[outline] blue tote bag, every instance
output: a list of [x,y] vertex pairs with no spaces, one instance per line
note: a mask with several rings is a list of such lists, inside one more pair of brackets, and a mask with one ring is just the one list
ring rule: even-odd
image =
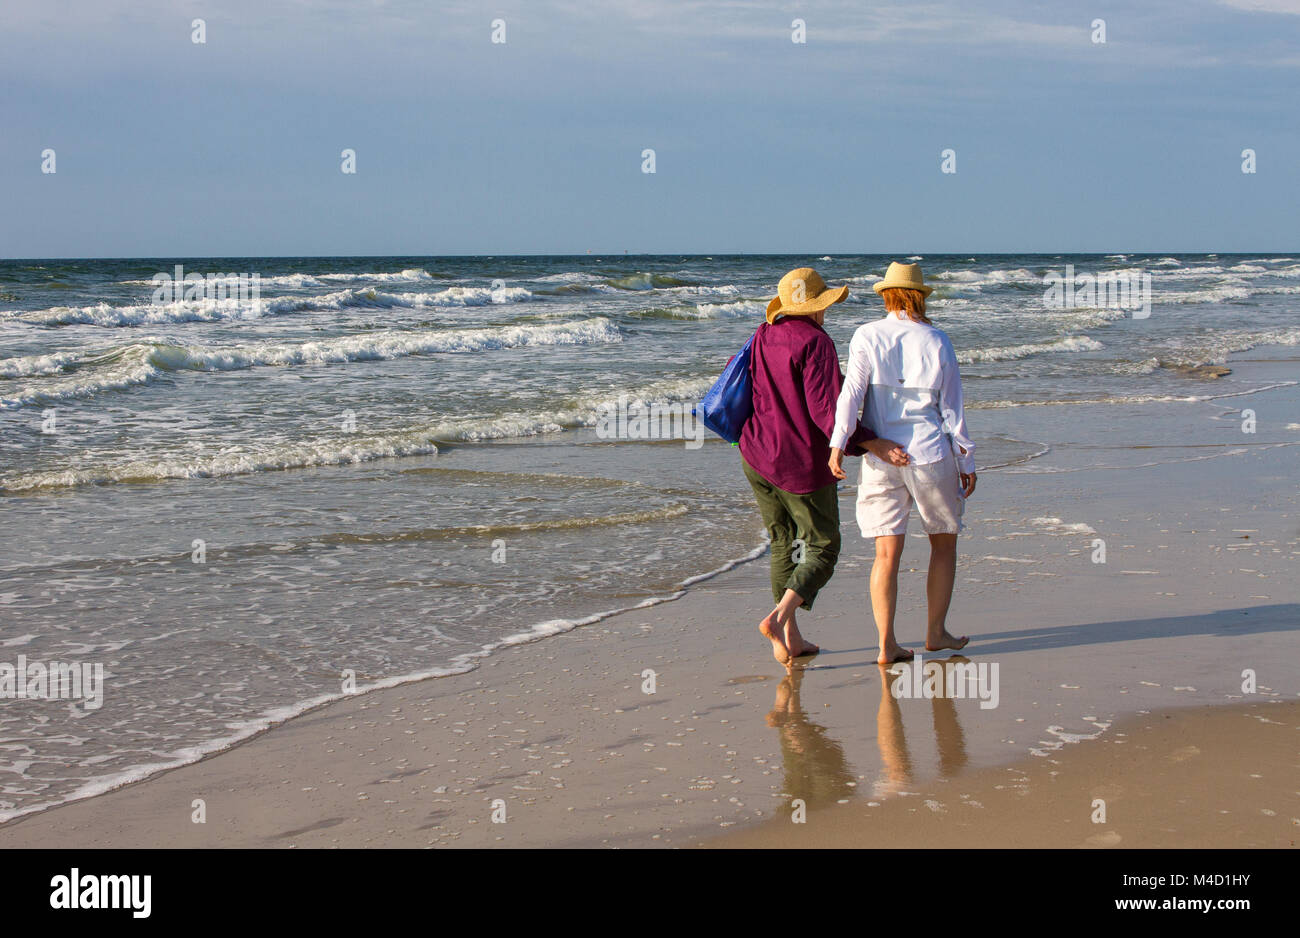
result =
[[751,336],[737,355],[730,360],[719,378],[704,396],[697,409],[698,416],[702,418],[705,426],[723,439],[733,444],[738,444],[743,427],[753,413],[751,365],[753,336]]

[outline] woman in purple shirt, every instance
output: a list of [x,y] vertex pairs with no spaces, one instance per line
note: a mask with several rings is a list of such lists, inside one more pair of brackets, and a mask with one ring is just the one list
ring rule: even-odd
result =
[[[825,309],[847,297],[847,287],[829,289],[814,269],[800,268],[785,274],[752,343],[753,415],[744,426],[739,443],[744,471],[754,491],[771,543],[771,584],[776,606],[760,623],[760,632],[771,641],[775,658],[783,664],[820,650],[801,636],[796,620],[796,609],[811,609],[816,595],[833,574],[841,543],[836,480],[829,470],[829,438],[834,430],[837,402],[843,380],[834,343],[822,327]],[[848,441],[847,451],[858,455],[865,451],[896,465],[906,465],[908,456],[897,444],[880,438],[861,425]]]

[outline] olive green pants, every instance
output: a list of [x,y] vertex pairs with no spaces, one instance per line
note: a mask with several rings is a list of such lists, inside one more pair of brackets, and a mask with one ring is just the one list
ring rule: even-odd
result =
[[761,476],[742,458],[743,470],[753,489],[764,524],[771,539],[770,574],[773,595],[778,604],[788,588],[802,597],[801,608],[811,609],[817,594],[832,576],[841,546],[837,487],[834,483],[807,494],[792,493],[776,487]]

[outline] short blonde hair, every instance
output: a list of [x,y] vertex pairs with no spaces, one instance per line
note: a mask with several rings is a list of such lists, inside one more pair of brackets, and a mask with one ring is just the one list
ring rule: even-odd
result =
[[921,291],[912,289],[894,287],[881,290],[880,293],[887,311],[892,312],[904,311],[914,321],[930,324],[931,320],[926,316],[926,301],[925,296]]

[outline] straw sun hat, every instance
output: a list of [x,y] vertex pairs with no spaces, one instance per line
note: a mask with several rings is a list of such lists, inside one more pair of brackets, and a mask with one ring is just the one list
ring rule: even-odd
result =
[[845,299],[848,293],[848,286],[828,288],[821,277],[814,269],[805,267],[792,270],[781,278],[778,287],[778,295],[768,303],[766,317],[769,324],[782,315],[811,315]]
[[898,288],[918,290],[926,297],[932,292],[933,288],[924,284],[921,268],[916,264],[902,264],[894,261],[889,267],[883,280],[874,284],[873,288],[879,295],[884,289]]

